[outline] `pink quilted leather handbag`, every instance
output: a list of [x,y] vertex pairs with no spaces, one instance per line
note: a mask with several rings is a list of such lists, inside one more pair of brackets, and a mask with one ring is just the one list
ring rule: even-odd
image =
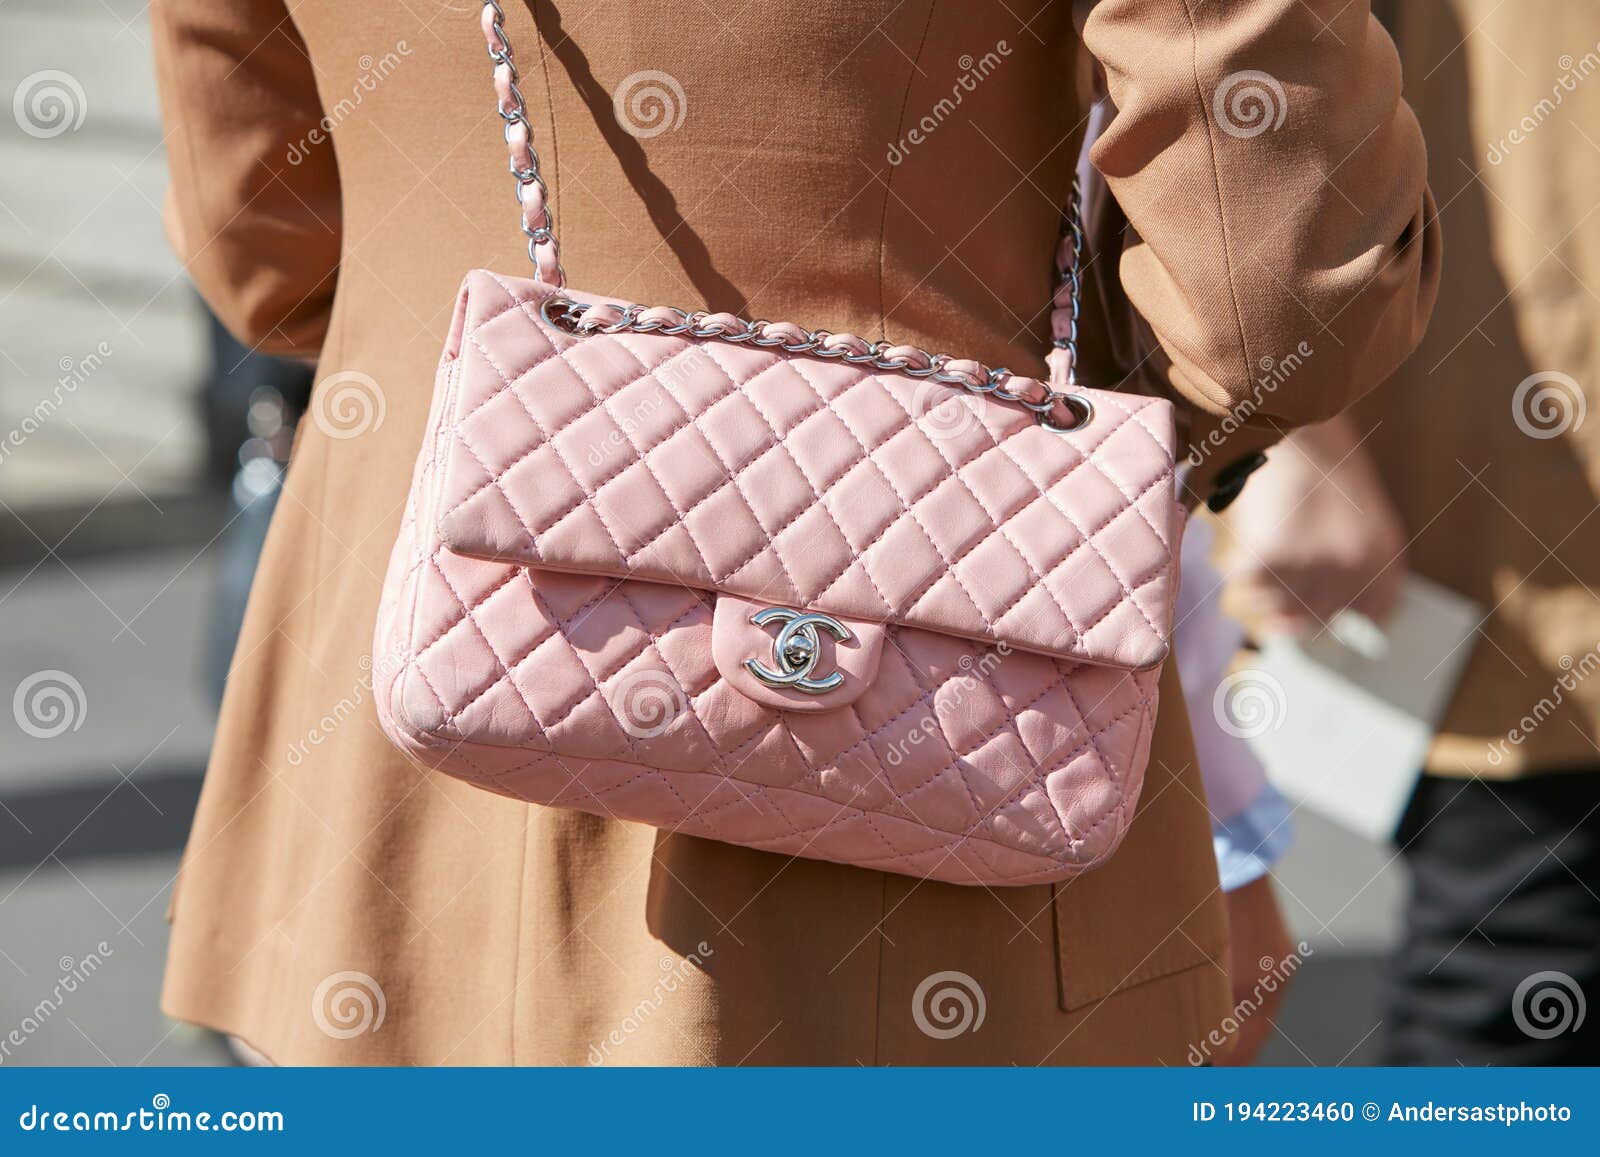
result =
[[884,342],[719,314],[625,304],[567,289],[500,6],[489,0],[482,15],[535,279],[471,271],[461,288],[405,513],[386,578],[374,649],[379,718],[394,743],[424,764],[505,795],[762,849],[964,884],[1015,885],[1062,880],[1105,861],[1123,838],[1138,799],[1156,709],[1158,669],[1168,650],[1182,514],[1175,495],[1173,410],[1166,400],[1079,388],[1071,380],[1080,234],[1075,201],[1067,217],[1050,384]]

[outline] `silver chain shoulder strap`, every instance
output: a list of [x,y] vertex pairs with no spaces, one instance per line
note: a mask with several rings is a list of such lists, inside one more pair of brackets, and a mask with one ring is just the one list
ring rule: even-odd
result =
[[[857,336],[763,320],[749,321],[730,314],[663,306],[587,304],[559,295],[547,299],[540,310],[549,324],[573,334],[655,333],[707,338],[826,358],[943,383],[1026,407],[1047,430],[1064,433],[1079,429],[1093,419],[1093,406],[1085,395],[1074,392],[1081,282],[1080,269],[1083,238],[1080,190],[1076,178],[1063,214],[1063,230],[1057,257],[1058,284],[1053,303],[1051,373],[1050,383],[1015,377],[1010,371],[886,341],[869,342]],[[547,188],[543,179],[518,72],[504,25],[504,13],[497,0],[484,0],[482,25],[487,45],[521,221],[536,279],[559,289],[566,286]]]

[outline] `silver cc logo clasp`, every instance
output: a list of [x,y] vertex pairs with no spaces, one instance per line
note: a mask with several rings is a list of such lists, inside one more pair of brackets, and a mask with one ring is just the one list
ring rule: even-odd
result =
[[776,622],[785,624],[773,641],[773,656],[779,670],[775,672],[753,658],[745,660],[745,668],[764,685],[776,688],[792,688],[814,695],[823,694],[840,686],[844,680],[844,675],[836,670],[822,678],[812,678],[815,667],[821,656],[821,645],[817,632],[821,628],[840,642],[849,641],[853,636],[845,626],[830,616],[814,613],[803,613],[783,607],[768,607],[751,615],[750,622],[762,627]]

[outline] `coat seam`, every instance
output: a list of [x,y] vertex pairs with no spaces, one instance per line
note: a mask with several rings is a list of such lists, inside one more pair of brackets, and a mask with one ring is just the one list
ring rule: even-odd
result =
[[1208,114],[1200,77],[1199,56],[1199,34],[1190,0],[1180,0],[1190,30],[1191,46],[1191,77],[1201,122],[1205,128],[1205,138],[1210,164],[1210,173],[1218,207],[1218,221],[1225,278],[1229,300],[1232,306],[1242,362],[1242,380],[1247,387],[1252,381],[1252,360],[1249,352],[1246,326],[1237,291],[1233,259],[1229,238],[1228,220],[1212,119]]
[[[890,165],[884,177],[884,192],[878,243],[878,282],[879,312],[878,335],[880,340],[887,340],[886,251],[886,231],[892,192],[892,180],[896,166]],[[904,120],[932,23],[938,0],[932,0],[915,55],[911,59],[907,82],[896,122],[893,140],[900,141],[904,125]]]
[[532,833],[530,821],[531,808],[521,808],[522,835],[513,922],[516,932],[512,950],[514,983],[512,993],[509,1032],[509,1049],[510,1063],[514,1068],[519,1064],[518,1047],[520,1019],[519,1010],[521,989],[526,979],[522,973],[523,949],[526,937],[525,919],[527,880],[528,848]]
[[873,1067],[880,1067],[883,1063],[881,1059],[885,1011],[884,1006],[884,987],[883,983],[885,934],[883,924],[889,915],[888,898],[888,875],[880,872],[880,908],[874,978],[875,1010],[872,1061]]

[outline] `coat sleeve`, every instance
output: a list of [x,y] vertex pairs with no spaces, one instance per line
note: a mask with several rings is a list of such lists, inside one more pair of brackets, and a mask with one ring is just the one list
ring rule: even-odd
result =
[[1235,448],[1255,449],[1290,427],[1327,419],[1390,375],[1420,339],[1434,302],[1440,269],[1440,236],[1425,173],[1425,150],[1418,123],[1402,99],[1398,55],[1364,0],[1097,0],[1084,15],[1083,42],[1101,68],[1114,113],[1090,155],[1129,222],[1120,257],[1120,284],[1152,337],[1148,366],[1191,411],[1195,428],[1238,432]]
[[165,218],[169,239],[209,305],[229,330],[250,346],[275,354],[314,358],[328,327],[340,249],[340,189],[310,60],[282,0],[152,0],[151,25],[171,176]]

